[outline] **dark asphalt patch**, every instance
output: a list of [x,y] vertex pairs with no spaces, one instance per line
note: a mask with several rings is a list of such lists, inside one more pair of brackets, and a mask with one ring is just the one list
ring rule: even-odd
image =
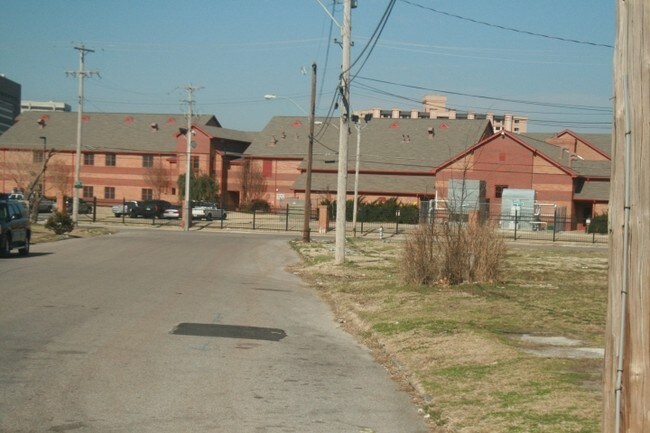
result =
[[287,336],[283,329],[245,326],[216,324],[186,323],[181,323],[173,329],[172,334],[179,335],[232,338],[239,339],[248,339],[272,341],[279,341]]

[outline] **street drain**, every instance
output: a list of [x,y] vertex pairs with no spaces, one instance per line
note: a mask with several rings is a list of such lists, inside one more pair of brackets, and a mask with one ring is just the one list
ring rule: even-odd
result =
[[274,341],[279,341],[286,337],[285,331],[281,329],[273,328],[215,324],[187,323],[181,323],[173,329],[172,334],[179,335],[232,338],[239,339],[248,339]]

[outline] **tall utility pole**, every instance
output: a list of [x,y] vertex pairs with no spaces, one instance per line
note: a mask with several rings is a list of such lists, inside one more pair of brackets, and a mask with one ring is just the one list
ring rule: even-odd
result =
[[193,106],[194,102],[193,97],[193,93],[199,89],[189,84],[184,88],[188,95],[188,99],[185,101],[188,105],[186,140],[186,161],[185,184],[185,205],[183,213],[184,213],[184,231],[190,231],[192,215],[191,206],[190,188],[191,176],[191,159],[192,137],[192,128]]
[[343,24],[341,28],[342,44],[342,66],[340,87],[341,97],[341,102],[339,106],[340,112],[339,145],[337,186],[335,256],[335,264],[339,265],[345,262],[346,207],[347,191],[348,147],[350,131],[349,127],[350,99],[350,69],[351,23],[351,12],[352,0],[344,0],[344,9]]
[[310,242],[310,230],[311,208],[311,193],[312,173],[313,151],[315,116],[316,90],[317,64],[313,62],[312,67],[311,94],[309,121],[309,134],[307,158],[306,180],[305,191],[303,238],[303,242]]
[[647,61],[650,56],[650,5],[646,0],[617,0],[617,33],[614,57],[614,119],[609,209],[609,296],[605,348],[603,433],[645,433],[650,431],[650,288],[650,263],[648,259],[648,246],[650,242],[650,125],[650,101],[646,91],[650,76]]
[[367,122],[371,120],[372,116],[367,114],[363,117],[364,123],[363,127],[361,124],[361,119],[357,116],[352,115],[352,119],[355,124],[357,132],[357,144],[356,149],[355,170],[354,185],[353,208],[353,221],[352,223],[354,236],[356,238],[358,210],[358,196],[359,180],[360,158],[361,136],[361,130],[367,126]]
[[84,65],[85,53],[94,53],[94,50],[86,48],[83,44],[73,48],[79,51],[80,63],[78,71],[69,71],[65,74],[79,79],[78,92],[78,105],[77,136],[75,162],[73,196],[72,219],[75,225],[78,223],[79,204],[79,190],[83,188],[80,178],[81,154],[82,132],[83,109],[84,95],[84,81],[85,77],[89,77],[99,73],[84,70]]

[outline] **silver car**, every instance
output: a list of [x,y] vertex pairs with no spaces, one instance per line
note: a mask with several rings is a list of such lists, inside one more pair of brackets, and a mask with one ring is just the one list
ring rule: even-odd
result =
[[218,220],[223,220],[227,218],[227,213],[224,209],[220,208],[214,203],[198,202],[194,202],[192,208],[192,219],[206,219],[207,221]]

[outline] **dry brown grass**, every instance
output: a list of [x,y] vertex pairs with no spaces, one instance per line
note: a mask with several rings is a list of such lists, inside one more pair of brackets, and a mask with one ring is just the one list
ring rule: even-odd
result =
[[435,432],[490,433],[598,433],[600,429],[602,359],[572,357],[570,350],[543,357],[532,355],[532,351],[547,348],[520,338],[524,334],[573,338],[588,347],[603,347],[607,286],[607,269],[606,250],[589,251],[566,247],[548,248],[543,243],[527,248],[510,248],[504,257],[500,282],[496,283],[429,286],[403,283],[399,271],[404,243],[356,240],[348,240],[345,266],[333,265],[334,246],[328,242],[297,243],[295,248],[304,253],[305,265],[295,269],[329,301],[339,320],[351,332],[373,349],[377,356],[398,379],[413,389]]
[[474,222],[465,225],[451,223],[434,225],[430,224],[421,225],[412,233],[407,235],[399,263],[400,274],[406,284],[428,285],[437,283],[458,284],[469,282],[488,282],[497,281],[501,275],[505,253],[505,243],[492,225]]

